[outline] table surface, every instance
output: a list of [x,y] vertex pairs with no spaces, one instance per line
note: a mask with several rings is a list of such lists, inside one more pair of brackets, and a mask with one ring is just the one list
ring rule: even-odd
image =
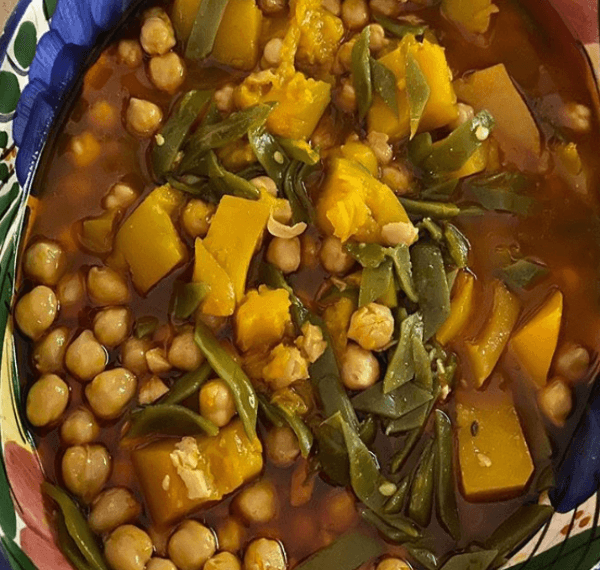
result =
[[0,30],[2,30],[7,19],[9,14],[17,3],[17,0],[0,0]]

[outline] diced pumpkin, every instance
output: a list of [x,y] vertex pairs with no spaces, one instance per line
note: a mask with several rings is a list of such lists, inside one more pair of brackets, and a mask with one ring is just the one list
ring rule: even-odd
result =
[[364,143],[358,142],[348,142],[340,147],[341,155],[345,158],[356,161],[366,168],[375,178],[378,174],[379,168],[377,159],[372,149]]
[[235,309],[236,303],[233,284],[229,276],[204,245],[201,239],[197,239],[195,243],[195,260],[193,280],[207,285],[209,290],[201,305],[201,311],[206,314],[217,316],[229,316],[233,314]]
[[287,327],[291,325],[291,318],[290,309],[291,303],[288,292],[282,288],[273,290],[261,285],[258,290],[250,290],[239,307],[235,315],[236,339],[238,346],[245,352],[252,349],[256,349],[275,345],[282,340]]
[[166,525],[174,522],[205,504],[220,500],[259,474],[263,467],[262,446],[258,438],[253,441],[249,440],[240,420],[234,420],[214,437],[202,436],[180,440],[164,439],[133,451],[132,461],[153,521],[158,525]]
[[562,318],[563,304],[563,294],[559,291],[555,291],[536,313],[513,336],[510,342],[510,349],[538,387],[542,388],[547,385],[548,373],[557,345]]
[[196,15],[201,4],[202,0],[175,0],[173,6],[171,17],[174,28],[178,37],[181,41],[186,42],[190,35],[192,30]]
[[492,312],[484,326],[475,340],[466,342],[466,349],[472,369],[476,387],[480,388],[490,376],[507,344],[520,312],[520,303],[516,296],[510,292],[502,282],[496,280],[493,285],[493,303]]
[[348,341],[347,335],[352,315],[357,308],[357,304],[349,297],[342,297],[325,309],[323,317],[328,331],[331,337],[333,349],[339,361],[341,360],[346,348]]
[[491,16],[499,11],[498,7],[490,0],[442,0],[441,10],[444,15],[455,24],[469,32],[482,34],[488,31],[491,21]]
[[481,172],[487,169],[490,144],[489,138],[480,146],[476,150],[473,154],[461,168],[461,169],[450,174],[449,177],[454,178],[464,178]]
[[410,129],[408,97],[406,91],[406,54],[411,54],[415,58],[427,80],[431,90],[431,94],[420,121],[419,131],[428,131],[448,125],[458,117],[457,99],[452,84],[452,74],[445,56],[444,48],[425,39],[422,44],[411,35],[407,35],[403,39],[398,48],[382,57],[379,61],[393,72],[397,79],[397,97],[399,108],[399,117],[394,113],[379,95],[375,95],[368,117],[369,130],[387,134],[393,142],[409,135]]
[[252,70],[258,62],[259,56],[259,45],[262,21],[262,13],[256,4],[256,0],[229,0],[225,9],[215,40],[211,57],[221,63],[240,70]]
[[146,293],[177,266],[185,261],[187,254],[185,246],[178,233],[172,219],[184,202],[183,194],[167,185],[154,189],[124,222],[117,233],[113,250],[115,263],[123,268],[129,267],[135,287],[142,293]]
[[304,9],[304,16],[299,23],[301,33],[298,46],[297,57],[298,61],[305,65],[322,67],[326,71],[331,69],[340,43],[344,35],[344,27],[341,19],[322,7],[320,0],[299,0],[296,4],[296,15],[299,11],[298,4],[306,4],[308,9]]
[[243,109],[260,103],[271,102],[278,102],[277,106],[272,110],[267,121],[267,127],[271,133],[284,137],[294,139],[306,139],[311,135],[330,101],[331,86],[325,82],[307,78],[302,72],[296,72],[290,76],[271,72],[262,72],[258,75],[250,75],[236,90],[234,95],[237,106]]
[[475,279],[472,274],[463,271],[459,274],[455,288],[456,291],[452,298],[450,315],[437,332],[436,337],[440,344],[445,345],[454,340],[466,326],[472,313],[474,306],[474,291]]
[[270,207],[262,202],[249,200],[232,196],[224,196],[221,200],[212,221],[207,235],[203,242],[205,247],[231,279],[235,295],[236,303],[241,302],[245,292],[246,280],[250,262],[264,232],[270,213]]
[[498,389],[483,392],[469,391],[458,391],[457,396],[457,425],[458,451],[462,485],[466,499],[470,501],[491,500],[500,500],[518,495],[524,491],[532,475],[534,467],[530,452],[511,395]]
[[400,222],[407,224],[414,230],[414,227],[402,205],[389,187],[379,181],[357,162],[343,158],[336,158],[331,161],[328,176],[323,188],[317,207],[318,222],[325,234],[338,236],[345,243],[350,237],[360,242],[375,243],[384,243],[382,236],[382,228],[388,224]]
[[521,169],[536,169],[538,164],[541,151],[540,134],[532,115],[521,95],[513,83],[504,65],[500,64],[475,72],[464,78],[454,82],[454,88],[460,100],[472,106],[476,112],[486,109],[491,113],[495,120],[496,124],[493,135],[497,140],[506,159]]
[[568,143],[559,143],[554,147],[554,151],[569,174],[576,176],[581,173],[583,166],[581,157],[578,150],[577,144],[573,141]]

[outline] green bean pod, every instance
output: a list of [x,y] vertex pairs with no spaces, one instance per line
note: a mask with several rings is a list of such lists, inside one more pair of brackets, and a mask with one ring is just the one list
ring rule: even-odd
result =
[[125,437],[130,440],[136,439],[150,434],[180,436],[179,437],[196,435],[202,433],[214,436],[218,434],[218,427],[212,422],[186,407],[174,404],[157,404],[136,410],[131,413],[131,421],[129,429]]
[[395,493],[387,501],[384,506],[384,513],[389,514],[397,514],[403,511],[410,485],[410,476],[405,476],[398,485]]
[[430,440],[422,453],[420,461],[414,476],[409,497],[408,513],[410,518],[422,527],[427,527],[431,519],[432,510],[435,491],[435,475],[434,471],[435,457],[435,451],[432,440]]
[[209,378],[212,373],[212,369],[209,363],[205,362],[198,369],[188,372],[179,378],[168,392],[159,402],[161,404],[178,404],[198,392],[201,387]]
[[207,57],[212,51],[216,37],[228,0],[207,0],[200,3],[194,21],[190,35],[188,40],[185,54],[188,59],[197,60],[201,60]]
[[372,104],[372,89],[373,91],[370,58],[370,27],[366,26],[360,34],[353,47],[351,57],[351,67],[359,114],[359,119],[363,120],[366,116]]

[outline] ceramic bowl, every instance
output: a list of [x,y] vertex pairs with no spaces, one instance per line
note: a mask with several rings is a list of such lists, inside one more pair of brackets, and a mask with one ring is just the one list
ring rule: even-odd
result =
[[[109,39],[111,31],[139,4],[139,0],[20,0],[0,39],[0,427],[0,544],[12,570],[70,570],[70,566],[56,545],[53,532],[45,512],[40,487],[43,477],[33,441],[24,422],[10,308],[13,300],[17,252],[30,208],[32,183],[44,149],[71,95],[76,92],[79,78],[98,52],[95,47]],[[557,510],[552,519],[512,557],[507,566],[524,570],[588,570],[600,568],[600,494],[600,382],[591,397],[586,414],[578,426],[550,497]],[[550,0],[564,22],[578,42],[582,55],[589,62],[589,80],[597,89],[600,55],[597,0]]]

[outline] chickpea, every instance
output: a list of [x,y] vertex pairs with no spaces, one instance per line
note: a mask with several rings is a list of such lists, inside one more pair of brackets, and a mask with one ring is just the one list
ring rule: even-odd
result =
[[53,323],[58,313],[58,301],[54,292],[49,287],[41,285],[36,287],[30,292],[24,295],[18,302],[15,309],[15,319],[18,326],[25,335],[34,340],[39,339]]
[[357,30],[366,26],[369,20],[369,9],[366,0],[344,0],[341,7],[341,17],[343,22],[346,27],[352,30]]
[[267,248],[267,261],[280,269],[284,273],[288,274],[297,271],[301,262],[301,244],[300,239],[296,237],[290,239],[274,237]]
[[353,343],[349,343],[342,359],[341,376],[345,387],[351,390],[364,390],[374,385],[377,381],[379,377],[380,371],[379,363],[372,353]]
[[187,520],[182,523],[171,537],[168,544],[168,550],[169,556],[176,566],[181,570],[200,570],[206,562],[209,559],[215,554],[216,548],[216,542],[214,534],[210,529],[196,521],[192,520]]
[[130,310],[124,307],[105,308],[97,314],[94,319],[94,333],[99,342],[108,347],[113,348],[121,344],[126,340],[132,325],[132,316]]
[[411,567],[405,562],[399,559],[395,558],[386,558],[377,565],[376,570],[411,570]]
[[386,165],[390,163],[393,157],[393,151],[391,146],[388,142],[390,137],[386,134],[374,131],[371,131],[366,138],[369,146],[375,155],[378,162],[382,165]]
[[326,270],[331,273],[336,274],[343,274],[349,271],[354,264],[354,259],[345,251],[341,242],[338,237],[330,236],[324,240],[320,253],[320,260]]
[[339,48],[335,59],[334,66],[334,70],[337,75],[341,75],[348,71],[350,71],[352,66],[352,53],[356,39],[355,41],[354,39],[349,41],[342,44]]
[[130,296],[128,285],[124,278],[113,269],[106,267],[93,267],[88,271],[87,282],[88,293],[91,299],[97,304],[102,306],[113,305],[122,305],[128,303]]
[[153,57],[150,61],[149,66],[150,77],[153,83],[158,89],[169,93],[173,93],[179,89],[185,80],[186,69],[183,61],[176,53],[172,52],[165,55]]
[[398,0],[370,0],[370,7],[374,12],[385,16],[392,17],[398,17],[402,4],[402,2],[398,2]]
[[221,549],[232,552],[237,552],[241,547],[244,540],[245,533],[245,529],[234,517],[229,517],[223,524],[222,526],[217,529],[218,538],[218,542]]
[[163,114],[161,109],[155,104],[149,101],[135,98],[131,98],[126,113],[126,120],[128,129],[132,132],[140,137],[145,138],[149,137],[155,133],[159,128],[163,119]]
[[300,237],[301,241],[301,248],[302,264],[304,267],[315,268],[319,262],[320,242],[314,237],[306,233],[305,233]]
[[119,119],[116,108],[107,101],[105,100],[100,100],[93,104],[89,111],[89,118],[91,123],[97,128],[107,130],[113,129],[117,124]]
[[148,339],[139,339],[132,337],[125,342],[121,347],[121,361],[124,367],[140,376],[147,372],[148,368],[146,360],[146,353],[152,345]]
[[281,61],[281,54],[283,46],[283,40],[279,38],[273,38],[269,40],[265,46],[263,54],[263,60],[266,64],[265,67],[274,67],[278,65]]
[[24,270],[28,277],[43,285],[52,286],[56,285],[64,273],[67,261],[65,253],[63,249],[58,243],[50,241],[38,241],[29,247],[26,252],[24,258]]
[[69,332],[66,327],[60,327],[51,331],[36,344],[33,354],[33,361],[36,368],[39,372],[43,374],[59,372],[63,367],[64,359],[67,347]]
[[168,360],[166,352],[163,348],[158,347],[150,349],[146,353],[146,362],[149,370],[154,374],[158,375],[166,373],[171,370],[172,366]]
[[576,132],[580,133],[584,133],[589,131],[591,127],[591,120],[592,114],[590,108],[585,105],[574,102],[571,102],[563,106],[561,119],[564,126],[571,129]]
[[74,273],[65,275],[59,282],[57,286],[57,296],[60,303],[61,307],[68,307],[78,304],[83,298],[85,294],[85,280],[80,271]]
[[181,215],[181,222],[186,232],[192,237],[204,237],[208,232],[211,220],[217,208],[212,204],[207,203],[199,199],[193,199],[188,202]]
[[229,113],[233,111],[234,105],[233,99],[234,93],[235,88],[233,84],[227,84],[215,92],[214,99],[216,106],[218,110],[224,113]]
[[336,16],[340,16],[341,12],[341,0],[322,0],[321,4],[324,9],[330,12]]
[[139,42],[136,40],[128,39],[130,40],[121,40],[118,45],[118,51],[119,61],[131,68],[137,68],[142,62],[143,56],[142,49]]
[[307,504],[311,500],[314,490],[316,474],[312,471],[308,460],[302,458],[297,464],[292,473],[290,487],[290,503],[292,507],[298,507]]
[[357,109],[357,100],[354,86],[350,80],[342,80],[341,86],[336,95],[336,103],[340,110],[345,113],[350,114],[354,113]]
[[219,379],[210,381],[202,386],[199,396],[200,411],[202,415],[220,427],[227,425],[236,413],[235,402],[231,391],[225,383]]
[[131,185],[120,182],[113,185],[103,199],[102,205],[106,210],[121,209],[126,209],[133,205],[140,194]]
[[359,309],[352,315],[348,334],[348,338],[356,341],[364,350],[378,351],[383,350],[390,342],[392,338],[394,330],[394,318],[390,309],[386,306],[375,303],[371,303]]
[[34,383],[28,394],[26,406],[26,412],[28,420],[33,426],[42,427],[53,423],[61,417],[67,406],[69,398],[69,387],[61,378],[53,374],[47,374]]
[[573,409],[573,399],[571,389],[561,377],[554,377],[543,389],[538,392],[538,403],[540,408],[550,421],[559,427],[563,425]]
[[107,363],[107,354],[104,348],[96,339],[92,331],[84,330],[70,345],[66,352],[65,360],[66,368],[81,381],[89,381],[104,370]]
[[412,179],[410,172],[402,165],[395,164],[391,166],[387,166],[382,169],[382,182],[389,186],[395,194],[400,195],[406,194],[412,191],[411,187]]
[[296,460],[300,454],[300,450],[298,440],[294,432],[287,426],[281,427],[273,427],[268,433],[265,442],[267,456],[275,466],[285,468],[291,466]]
[[370,32],[370,49],[373,53],[377,53],[382,50],[385,46],[387,42],[385,36],[385,31],[383,27],[379,24],[369,24]]
[[235,508],[242,518],[248,523],[267,523],[274,519],[277,514],[278,506],[276,491],[272,483],[266,480],[261,480],[244,489],[236,498],[235,503]]
[[168,18],[160,15],[147,18],[142,26],[140,38],[140,42],[144,50],[150,55],[164,55],[170,51],[176,44],[175,33],[172,25]]
[[144,570],[153,553],[153,544],[149,535],[138,527],[131,525],[122,525],[112,532],[105,544],[104,548],[104,552],[107,562],[113,570]]
[[356,510],[354,496],[346,490],[333,490],[323,499],[322,520],[322,524],[326,530],[336,533],[342,533],[348,530],[358,519],[358,514]]
[[104,419],[113,419],[121,415],[125,407],[134,396],[136,391],[137,381],[136,377],[129,371],[123,368],[117,368],[98,374],[90,384],[86,387],[85,392],[87,398],[92,409],[97,416]]
[[194,339],[194,333],[190,330],[177,335],[172,340],[168,353],[168,359],[170,364],[176,368],[185,371],[191,371],[196,369],[201,365],[204,360],[203,354]]
[[590,366],[590,354],[584,347],[571,343],[565,343],[559,348],[555,357],[555,370],[558,375],[563,377],[570,382],[574,382],[583,378]]
[[66,418],[61,427],[61,438],[63,442],[69,445],[83,445],[91,442],[96,439],[99,433],[100,429],[92,413],[85,408],[79,408],[73,412]]
[[161,379],[156,376],[154,376],[142,385],[139,392],[138,400],[141,405],[147,405],[156,401],[168,392],[170,390]]
[[155,557],[151,559],[147,565],[145,570],[177,570],[176,566],[168,559],[160,558]]
[[268,568],[270,570],[285,570],[287,566],[285,554],[281,545],[278,541],[264,538],[252,541],[247,548],[244,557],[244,570],[263,570]]
[[263,13],[269,15],[278,13],[285,9],[287,3],[286,0],[259,0],[258,2],[259,6]]
[[473,107],[460,101],[457,105],[458,109],[458,117],[448,126],[453,130],[457,128],[468,121],[472,120],[474,118],[475,114]]
[[111,469],[111,458],[107,449],[101,445],[78,445],[67,449],[62,459],[62,475],[66,488],[88,504],[100,491],[108,479]]
[[141,506],[130,491],[124,488],[115,487],[102,492],[95,500],[93,504],[88,518],[88,522],[92,530],[97,534],[101,534],[113,531],[116,528],[134,520],[141,514]]
[[229,552],[220,552],[208,560],[202,570],[241,570],[241,564],[238,558],[233,554]]

